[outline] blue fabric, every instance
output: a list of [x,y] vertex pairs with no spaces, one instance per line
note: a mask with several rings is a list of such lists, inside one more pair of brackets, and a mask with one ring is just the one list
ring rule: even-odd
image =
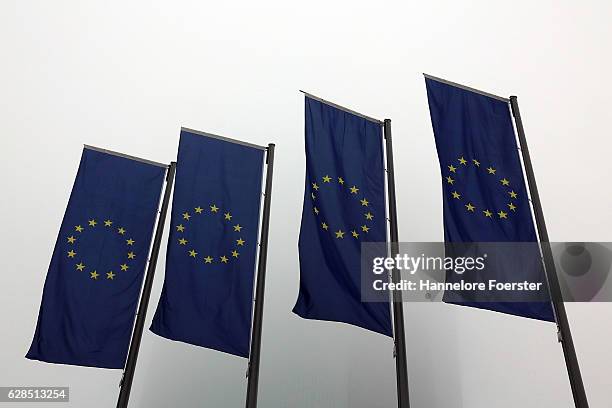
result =
[[384,175],[381,125],[307,97],[305,102],[306,172],[304,201],[299,241],[300,283],[299,295],[293,312],[304,318],[343,322],[390,336],[392,332],[389,302],[361,302],[361,242],[386,242]]
[[[531,213],[509,106],[506,102],[427,78],[426,83],[430,111],[442,177],[445,242],[538,242]],[[445,301],[526,317],[549,321],[555,321],[550,302],[453,302],[450,296],[445,296]],[[544,272],[538,254],[531,251],[523,257],[534,259],[522,259],[516,265],[524,265],[513,270],[498,271],[502,276],[514,275],[519,278],[535,282],[545,282]],[[457,275],[451,272],[447,276],[447,280],[457,279]]]
[[26,358],[48,362],[107,368],[123,368],[126,359],[157,211],[166,170],[161,167],[85,148],[83,152],[79,168],[48,270],[35,335]]
[[248,358],[249,348],[254,277],[257,248],[264,150],[196,134],[183,130],[180,138],[170,235],[168,245],[165,280],[160,300],[150,330],[163,337],[217,350]]

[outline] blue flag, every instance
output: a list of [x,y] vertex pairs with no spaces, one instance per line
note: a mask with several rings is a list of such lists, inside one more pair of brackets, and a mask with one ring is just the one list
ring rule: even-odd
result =
[[[442,177],[444,229],[445,241],[450,243],[479,242],[537,242],[537,238],[525,184],[509,106],[506,101],[432,79],[426,78],[428,100]],[[445,295],[445,301],[526,317],[549,321],[555,321],[550,302],[455,302]],[[503,281],[508,281],[508,276],[535,282],[545,282],[544,270],[534,244],[534,249],[511,265],[506,265],[505,270],[497,270]],[[446,278],[451,280],[457,276],[451,272]]]
[[26,358],[48,362],[106,368],[123,368],[127,355],[142,282],[166,170],[165,166],[86,147],[83,152],[77,175],[59,233],[47,275],[35,334]]
[[380,123],[337,108],[311,98],[305,97],[306,181],[299,244],[300,276],[300,290],[293,312],[304,318],[344,322],[387,335],[392,337],[392,328],[389,302],[362,302],[361,289],[361,242],[386,242],[385,189],[382,142],[382,127]]
[[162,293],[150,330],[163,337],[217,350],[248,358],[249,350],[253,291],[262,190],[263,165],[265,148],[241,143],[182,128],[180,138],[170,234],[167,253],[166,272]]

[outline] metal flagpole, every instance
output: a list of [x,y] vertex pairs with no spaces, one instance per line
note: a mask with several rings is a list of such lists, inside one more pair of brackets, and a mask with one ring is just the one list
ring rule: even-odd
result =
[[[387,184],[389,207],[390,237],[391,245],[391,256],[395,257],[399,251],[398,242],[398,236],[397,215],[393,161],[391,127],[391,119],[386,119],[383,121],[370,117],[303,91],[300,91],[308,97],[351,114],[358,116],[372,122],[379,124],[383,127],[385,141],[387,176]],[[396,363],[396,371],[398,406],[400,408],[409,408],[409,399],[407,365],[405,335],[403,311],[402,294],[398,291],[393,291],[393,301],[394,349],[394,356]],[[392,282],[399,282],[400,276],[398,269],[394,269],[391,276]]]
[[527,145],[525,134],[516,96],[510,96],[510,102],[511,108],[515,121],[529,188],[537,226],[551,299],[558,330],[558,338],[562,346],[570,382],[574,401],[576,408],[589,408],[585,390],[580,371],[579,365],[563,300],[549,239],[545,222],[541,203],[535,179],[534,172]]
[[[402,297],[401,291],[393,290],[393,309],[394,341],[394,352],[396,363],[396,372],[398,403],[398,408],[410,408],[409,398],[408,379],[404,320]],[[391,128],[391,119],[385,119],[383,125],[386,149],[387,181],[389,211],[391,255],[394,259],[399,252],[396,198],[395,189],[394,171]],[[394,267],[391,278],[393,282],[400,282],[400,272]]]
[[171,162],[166,177],[166,185],[155,234],[145,280],[143,289],[138,309],[136,322],[134,328],[128,355],[120,386],[120,392],[117,404],[117,408],[127,408],[138,356],[140,346],[154,277],[166,217],[176,169],[176,162]]
[[246,408],[257,408],[260,355],[263,318],[263,314],[267,252],[271,199],[274,155],[275,144],[269,144],[267,150],[266,163],[267,163],[262,222],[255,293],[255,299],[249,359],[247,374],[248,379],[247,384]]

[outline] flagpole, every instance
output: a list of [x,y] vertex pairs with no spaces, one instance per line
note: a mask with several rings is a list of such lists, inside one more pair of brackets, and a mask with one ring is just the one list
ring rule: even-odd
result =
[[511,108],[515,121],[529,188],[531,199],[533,205],[546,273],[553,309],[555,315],[558,331],[558,338],[562,346],[574,401],[576,408],[588,408],[588,402],[571,333],[570,327],[565,308],[551,248],[540,199],[537,187],[533,168],[526,140],[524,129],[516,96],[510,96],[510,102]]
[[[400,291],[393,291],[393,300],[392,304],[393,310],[394,340],[394,350],[396,365],[397,394],[398,398],[398,408],[410,408],[409,397],[407,363],[405,334],[402,295]],[[391,249],[391,255],[394,259],[399,251],[399,245],[395,186],[391,127],[391,119],[385,119],[383,125],[386,150],[387,174],[387,180]],[[400,273],[395,267],[392,271],[391,278],[393,282],[400,282]]]
[[259,252],[255,293],[252,331],[248,366],[247,373],[247,387],[246,408],[257,408],[259,372],[261,343],[263,319],[263,313],[267,256],[267,248],[268,240],[272,185],[274,154],[275,144],[269,144],[267,148],[266,163],[267,163],[262,222],[262,227],[260,237]]
[[170,198],[176,169],[176,162],[171,162],[166,175],[166,185],[155,234],[143,289],[138,309],[136,321],[133,332],[127,360],[120,385],[120,392],[117,404],[117,408],[127,408],[137,361],[140,346],[152,287],[158,257]]

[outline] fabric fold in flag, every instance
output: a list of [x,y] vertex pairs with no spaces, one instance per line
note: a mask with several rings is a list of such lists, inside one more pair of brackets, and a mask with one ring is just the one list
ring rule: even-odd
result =
[[[521,164],[509,104],[505,101],[433,79],[425,78],[430,112],[442,177],[444,235],[446,243],[485,242],[537,242],[537,238]],[[460,294],[446,292],[444,298],[446,302],[469,306],[547,321],[554,321],[551,303],[542,301],[498,302],[473,300],[465,301]],[[539,251],[535,245],[513,261],[494,271],[490,279],[542,282],[545,288],[545,298],[548,298],[546,280]],[[447,282],[458,278],[457,273],[447,272]]]
[[366,242],[386,242],[385,189],[381,124],[306,96],[305,104],[306,181],[299,242],[300,287],[297,301],[293,311],[302,318],[342,322],[357,326],[392,337],[392,328],[389,302],[362,302],[361,289],[361,243]]
[[150,330],[163,337],[248,358],[252,315],[253,289],[258,242],[258,233],[265,148],[235,142],[192,130],[181,129],[171,221],[171,230],[168,243],[165,278],[161,296]]
[[127,355],[146,264],[166,170],[163,166],[86,147],[82,154],[80,165],[59,233],[46,278],[35,334],[26,358],[48,362],[105,368],[123,369]]

